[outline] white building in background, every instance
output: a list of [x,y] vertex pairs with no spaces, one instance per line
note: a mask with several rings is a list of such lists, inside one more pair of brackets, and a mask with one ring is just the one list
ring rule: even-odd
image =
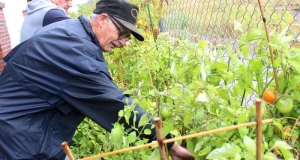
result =
[[11,41],[11,46],[12,48],[19,44],[20,38],[20,32],[22,24],[24,19],[23,14],[23,10],[27,9],[26,8],[27,1],[25,0],[1,0],[4,4],[5,2],[5,7],[3,10],[7,26]]
[[[20,43],[20,32],[22,24],[24,20],[23,11],[26,10],[27,2],[27,0],[1,0],[1,2],[5,3],[5,7],[3,10],[7,26],[11,41],[11,47],[13,48]],[[89,0],[73,0],[73,7],[69,9],[73,12],[77,12],[78,8],[77,5],[80,4],[85,3]]]

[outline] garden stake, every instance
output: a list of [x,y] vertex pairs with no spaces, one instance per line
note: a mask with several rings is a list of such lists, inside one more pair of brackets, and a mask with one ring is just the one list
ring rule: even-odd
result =
[[164,136],[163,138],[162,127],[162,122],[160,118],[159,117],[154,119],[155,123],[155,128],[157,137],[157,141],[159,145],[159,149],[160,155],[161,160],[167,160],[166,156],[166,152],[164,151],[166,151],[165,144],[163,142]]
[[62,142],[62,144],[61,145],[66,155],[68,156],[69,160],[75,160],[75,159],[67,143],[68,142]]
[[[207,135],[225,131],[232,130],[243,127],[254,126],[256,125],[256,122],[250,122],[242,124],[236,125],[235,125],[223,128],[220,128],[212,130],[199,133],[192,134],[184,136],[174,138],[170,139],[163,140],[163,142],[164,144],[182,140],[194,138]],[[88,157],[81,159],[82,160],[92,160],[97,158],[101,158],[107,156],[109,156],[117,154],[131,151],[150,147],[158,145],[158,142],[156,141],[154,142],[138,146],[136,146],[119,150],[114,151]],[[273,122],[273,119],[267,119],[262,121],[262,124],[270,123]]]
[[262,119],[261,108],[261,104],[262,100],[258,98],[257,97],[255,101],[256,107],[256,160],[261,160],[262,156],[261,157],[261,152],[262,136]]
[[[277,73],[276,69],[274,65],[274,57],[273,48],[269,45],[270,54],[271,58],[273,71],[276,87],[276,91],[279,93],[280,93],[279,84],[278,80]],[[258,0],[259,6],[261,12],[262,18],[264,25],[264,26],[266,33],[268,43],[270,43],[270,37],[266,22],[266,18],[264,16],[264,11],[260,0]]]

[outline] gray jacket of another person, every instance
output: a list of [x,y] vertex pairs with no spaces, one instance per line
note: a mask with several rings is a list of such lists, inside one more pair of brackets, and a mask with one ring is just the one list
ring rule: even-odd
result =
[[65,12],[62,8],[57,6],[51,2],[46,0],[33,0],[27,4],[27,9],[26,7],[27,15],[28,15],[25,19],[22,25],[21,32],[20,41],[21,43],[26,40],[33,36],[37,31],[38,30],[44,26],[43,24],[45,16],[49,10],[56,9],[58,9],[62,11],[62,14],[64,14],[66,18],[67,16]]

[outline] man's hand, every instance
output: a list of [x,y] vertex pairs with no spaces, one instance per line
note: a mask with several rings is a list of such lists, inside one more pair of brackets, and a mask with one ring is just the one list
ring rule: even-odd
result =
[[186,149],[182,147],[175,141],[173,146],[172,147],[169,151],[170,157],[171,155],[172,160],[193,160],[195,159],[193,155]]

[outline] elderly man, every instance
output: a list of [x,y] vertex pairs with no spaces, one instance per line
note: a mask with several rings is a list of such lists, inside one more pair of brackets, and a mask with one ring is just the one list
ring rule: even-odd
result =
[[42,27],[58,21],[69,19],[70,19],[68,15],[66,13],[68,10],[72,5],[72,0],[31,0],[27,5],[27,10],[26,8],[27,16],[23,23],[21,30],[20,42],[22,42],[26,40],[36,33],[36,31],[40,29]]
[[[113,128],[113,124],[118,121],[118,112],[123,109],[125,105],[132,103],[132,99],[121,91],[112,80],[108,67],[103,56],[103,52],[108,52],[117,47],[123,47],[128,37],[132,35],[142,42],[144,38],[135,26],[139,8],[134,5],[123,0],[101,0],[97,4],[93,14],[88,20],[84,15],[75,20],[66,20],[55,23],[42,28],[31,38],[15,47],[4,59],[7,64],[0,77],[0,159],[64,159],[65,155],[60,145],[64,141],[70,142],[78,126],[84,118],[88,117],[104,128],[109,131]],[[167,144],[172,158],[178,160],[195,158],[185,149],[176,142]],[[137,104],[134,109],[138,111],[136,123],[138,123],[142,115],[148,114]],[[151,135],[141,135],[141,138],[147,138],[150,142],[157,139],[153,128]],[[124,126],[128,128],[132,126],[123,121]],[[132,116],[131,124],[135,123]],[[145,127],[151,129],[151,124]]]

